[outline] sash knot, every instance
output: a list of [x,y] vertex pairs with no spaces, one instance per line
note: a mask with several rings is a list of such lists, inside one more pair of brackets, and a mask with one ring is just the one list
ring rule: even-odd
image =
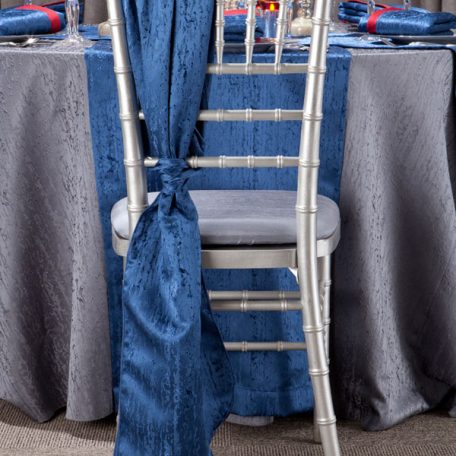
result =
[[155,168],[159,173],[163,187],[162,188],[162,193],[167,194],[174,194],[174,193],[187,191],[187,183],[190,176],[190,171],[195,171],[189,167],[185,159],[175,158],[161,158]]

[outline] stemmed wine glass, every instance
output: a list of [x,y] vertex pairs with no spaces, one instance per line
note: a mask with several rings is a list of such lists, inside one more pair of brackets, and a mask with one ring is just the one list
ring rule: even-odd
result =
[[79,0],[65,0],[65,8],[67,23],[66,36],[65,40],[73,42],[82,42],[82,38],[78,30],[79,23],[80,9]]
[[340,0],[333,0],[332,5],[331,11],[331,15],[330,32],[343,33],[345,33],[349,31],[349,26],[338,19],[339,5]]
[[297,12],[297,16],[291,23],[290,27],[290,31],[292,36],[306,36],[311,34],[312,26],[312,0],[297,0],[298,8]]
[[369,16],[375,12],[375,0],[368,0],[367,5],[367,13]]
[[83,38],[80,34],[78,28],[79,24],[80,12],[80,7],[79,0],[65,0],[65,8],[67,25],[65,34],[65,38],[59,43],[56,45],[66,47],[88,47],[91,43],[90,41]]

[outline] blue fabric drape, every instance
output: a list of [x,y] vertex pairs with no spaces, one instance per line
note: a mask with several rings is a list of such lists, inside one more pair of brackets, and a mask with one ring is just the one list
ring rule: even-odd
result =
[[[118,396],[120,344],[122,325],[121,299],[122,263],[112,250],[111,239],[110,210],[114,203],[126,195],[122,157],[122,151],[111,47],[109,42],[100,42],[85,51],[87,65],[90,112],[94,159],[105,248],[113,357],[113,381],[116,397]],[[273,353],[229,353],[236,383],[233,411],[245,415],[265,414],[270,415],[284,415],[313,409],[313,401],[306,361],[306,354],[301,352]],[[351,55],[348,51],[332,47],[328,52],[321,148],[319,182],[319,192],[337,201],[339,197],[339,185],[343,159],[346,99]],[[209,156],[245,154],[246,152],[259,155],[296,155],[299,146],[300,126],[296,121],[283,124],[271,122],[231,123],[205,123],[202,132],[205,144],[204,154]],[[281,77],[263,76],[248,78],[241,76],[209,77],[205,89],[206,105],[212,108],[223,106],[234,109],[242,107],[263,108],[283,106],[293,109],[302,109],[305,75],[286,75]],[[292,312],[285,315],[275,315],[260,313],[222,313],[215,316],[224,340],[298,340],[301,336],[301,323],[298,313]],[[190,189],[296,189],[296,173],[293,168],[279,170],[273,169],[247,170],[243,169],[205,170],[197,173],[189,182]],[[291,289],[297,286],[293,277],[287,270],[225,270],[221,271],[205,271],[205,282],[210,289],[234,290],[245,289],[258,290]],[[307,53],[294,52],[283,55],[287,62],[307,62]],[[273,54],[255,54],[255,62],[273,62]],[[154,172],[149,177],[149,191],[158,191],[159,185]],[[226,62],[241,61],[243,55],[225,55]]]
[[229,361],[209,307],[208,297],[202,280],[200,238],[197,213],[187,189],[187,181],[193,171],[188,168],[184,159],[191,152],[198,153],[198,138],[195,128],[203,89],[212,21],[213,0],[165,0],[161,2],[125,0],[125,7],[128,42],[138,96],[145,116],[150,149],[153,156],[161,157],[157,168],[162,186],[160,196],[143,214],[132,237],[124,277],[123,300],[123,331],[121,361],[119,409],[119,423],[115,451],[117,456],[182,456],[211,454],[209,446],[213,432],[231,409],[233,384]]

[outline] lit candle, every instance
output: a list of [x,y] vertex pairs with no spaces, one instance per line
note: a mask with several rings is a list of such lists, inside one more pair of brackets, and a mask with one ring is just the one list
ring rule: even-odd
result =
[[269,2],[271,3],[266,4],[266,7],[264,11],[264,17],[265,27],[264,38],[274,38],[276,34],[277,7],[274,2]]

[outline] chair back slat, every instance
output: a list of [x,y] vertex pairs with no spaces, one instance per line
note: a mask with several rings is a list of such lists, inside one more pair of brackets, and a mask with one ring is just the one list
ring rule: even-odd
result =
[[256,18],[256,0],[247,0],[247,8],[246,27],[245,50],[246,57],[245,62],[247,66],[252,63],[255,40]]
[[215,37],[216,59],[217,65],[221,65],[223,62],[223,54],[225,41],[224,40],[224,29],[225,23],[224,18],[225,4],[225,0],[216,0],[216,9],[215,32]]
[[280,65],[281,61],[284,42],[285,32],[287,21],[286,12],[287,14],[287,0],[279,0],[279,10],[277,20],[276,30],[275,47],[275,66]]

